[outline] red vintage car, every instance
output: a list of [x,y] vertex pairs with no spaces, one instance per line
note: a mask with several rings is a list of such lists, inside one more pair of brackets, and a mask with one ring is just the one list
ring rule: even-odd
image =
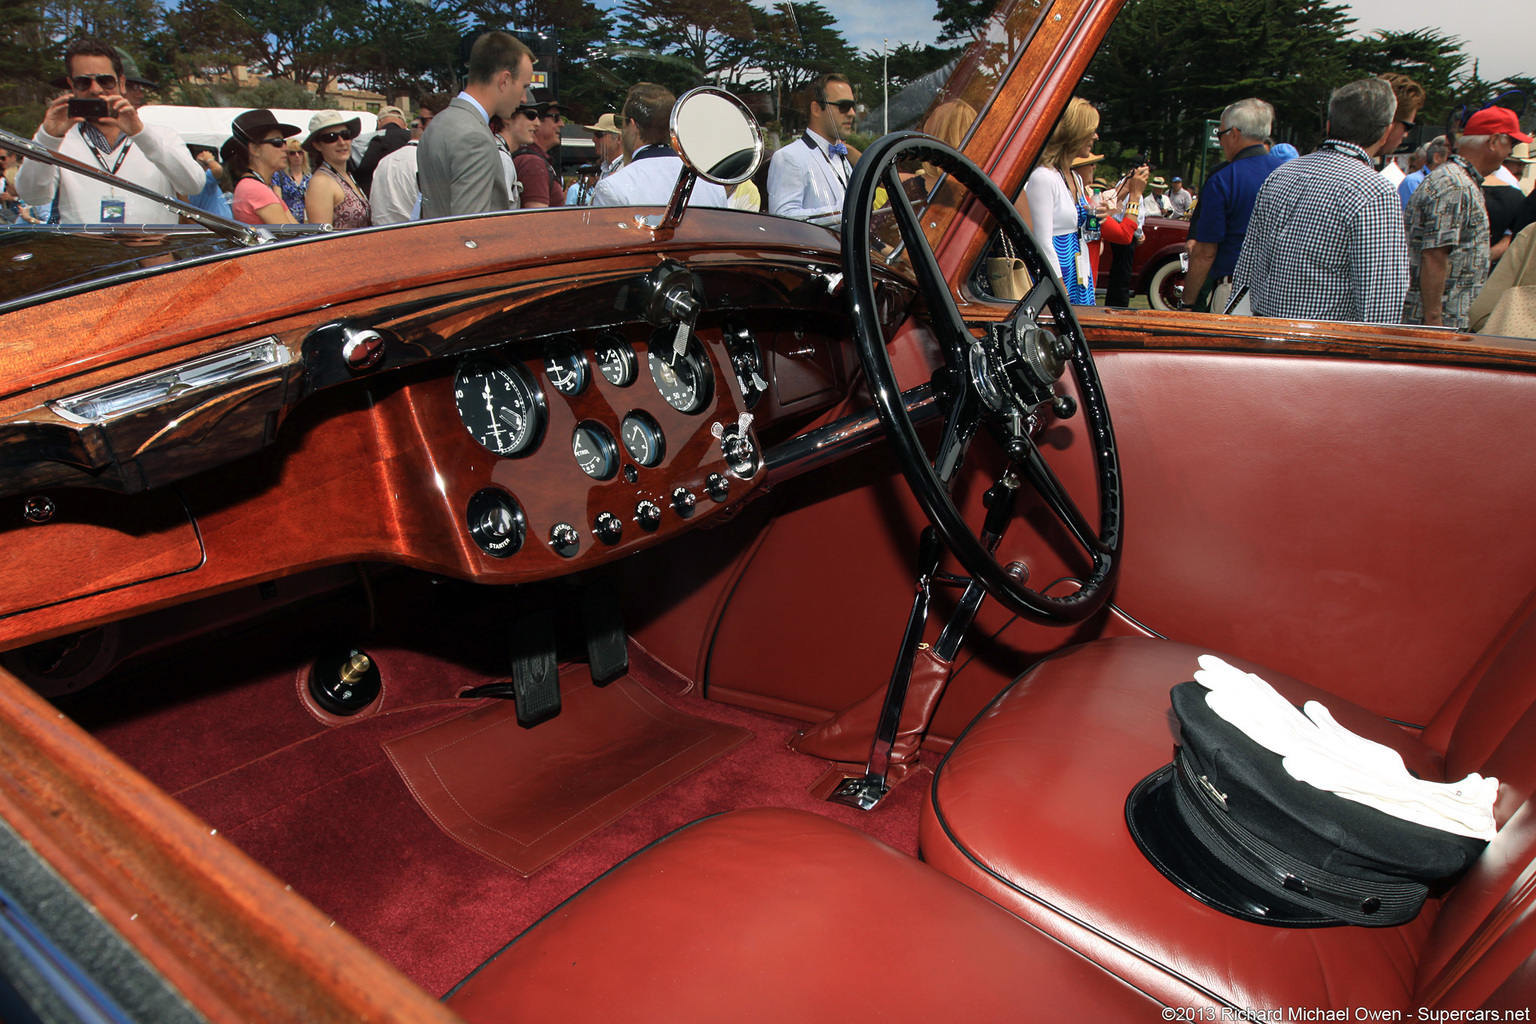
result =
[[[1120,5],[1117,0],[1007,0],[936,99],[963,99],[981,113],[958,152],[912,132],[877,139],[854,169],[840,231],[734,210],[653,207],[506,212],[291,238],[238,229],[31,229],[3,233],[0,574],[0,1013],[6,1020],[321,1021],[1048,1019],[1527,1019],[1535,986],[1536,536],[1518,525],[1536,500],[1536,464],[1518,455],[1536,430],[1536,351],[1526,342],[1437,331],[1069,306],[1011,203]],[[1418,916],[1388,927],[1294,921],[1276,909],[1311,890],[1305,865],[1269,880],[1281,890],[1214,897],[1140,849],[1126,819],[1131,792],[1170,763],[1181,737],[1168,696],[1213,651],[1392,750],[1425,782],[1497,776],[1497,835],[1466,870],[1427,887]],[[751,170],[757,137],[728,97],[711,92],[674,130],[690,165],[725,182]],[[970,285],[1003,230],[1039,281],[1017,303],[991,300]],[[898,168],[918,162],[948,176],[919,208],[906,201]]]
[[[1174,299],[1182,299],[1183,282],[1187,264],[1189,222],[1184,220],[1160,217],[1148,217],[1143,226],[1143,241],[1134,248],[1131,289],[1133,294],[1145,295],[1152,309],[1166,310],[1176,308]],[[1101,284],[1108,280],[1113,254],[1107,245],[1100,252],[1098,279]]]

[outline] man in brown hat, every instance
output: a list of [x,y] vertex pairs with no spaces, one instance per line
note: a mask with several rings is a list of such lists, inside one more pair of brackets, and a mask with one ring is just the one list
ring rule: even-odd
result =
[[[70,90],[53,99],[34,138],[40,145],[167,196],[199,194],[205,185],[205,170],[194,160],[183,139],[172,129],[145,124],[124,92],[122,59],[115,49],[98,40],[82,37],[66,48],[65,64]],[[61,173],[58,168],[38,160],[28,160],[18,173],[16,187],[23,201],[31,205],[50,203],[57,192],[54,221],[63,223],[175,224],[180,216],[168,207],[79,174]],[[89,119],[68,113],[71,100],[101,101],[107,116]]]

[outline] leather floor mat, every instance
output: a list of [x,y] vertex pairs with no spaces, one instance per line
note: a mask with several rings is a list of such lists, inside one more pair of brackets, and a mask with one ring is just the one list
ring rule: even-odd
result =
[[517,725],[513,702],[504,699],[382,744],[415,799],[439,827],[458,842],[526,877],[591,833],[754,735],[750,730],[688,715],[673,709],[625,676],[600,689],[592,685],[583,665],[562,672],[562,710],[558,716],[528,730]]

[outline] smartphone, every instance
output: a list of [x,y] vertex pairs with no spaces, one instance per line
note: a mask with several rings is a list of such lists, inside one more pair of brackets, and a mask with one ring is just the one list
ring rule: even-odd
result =
[[99,98],[70,98],[68,102],[68,116],[72,118],[79,117],[89,121],[96,121],[109,118],[111,113],[106,100]]

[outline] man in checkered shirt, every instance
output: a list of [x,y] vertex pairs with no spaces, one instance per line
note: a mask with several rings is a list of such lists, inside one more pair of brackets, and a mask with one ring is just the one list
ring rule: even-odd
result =
[[1233,296],[1247,288],[1255,315],[1315,320],[1388,323],[1399,322],[1408,285],[1408,259],[1400,198],[1390,182],[1374,170],[1373,159],[1389,141],[1397,105],[1391,84],[1377,77],[1354,82],[1335,90],[1329,102],[1327,139],[1318,150],[1275,169],[1259,191],[1234,276]]

